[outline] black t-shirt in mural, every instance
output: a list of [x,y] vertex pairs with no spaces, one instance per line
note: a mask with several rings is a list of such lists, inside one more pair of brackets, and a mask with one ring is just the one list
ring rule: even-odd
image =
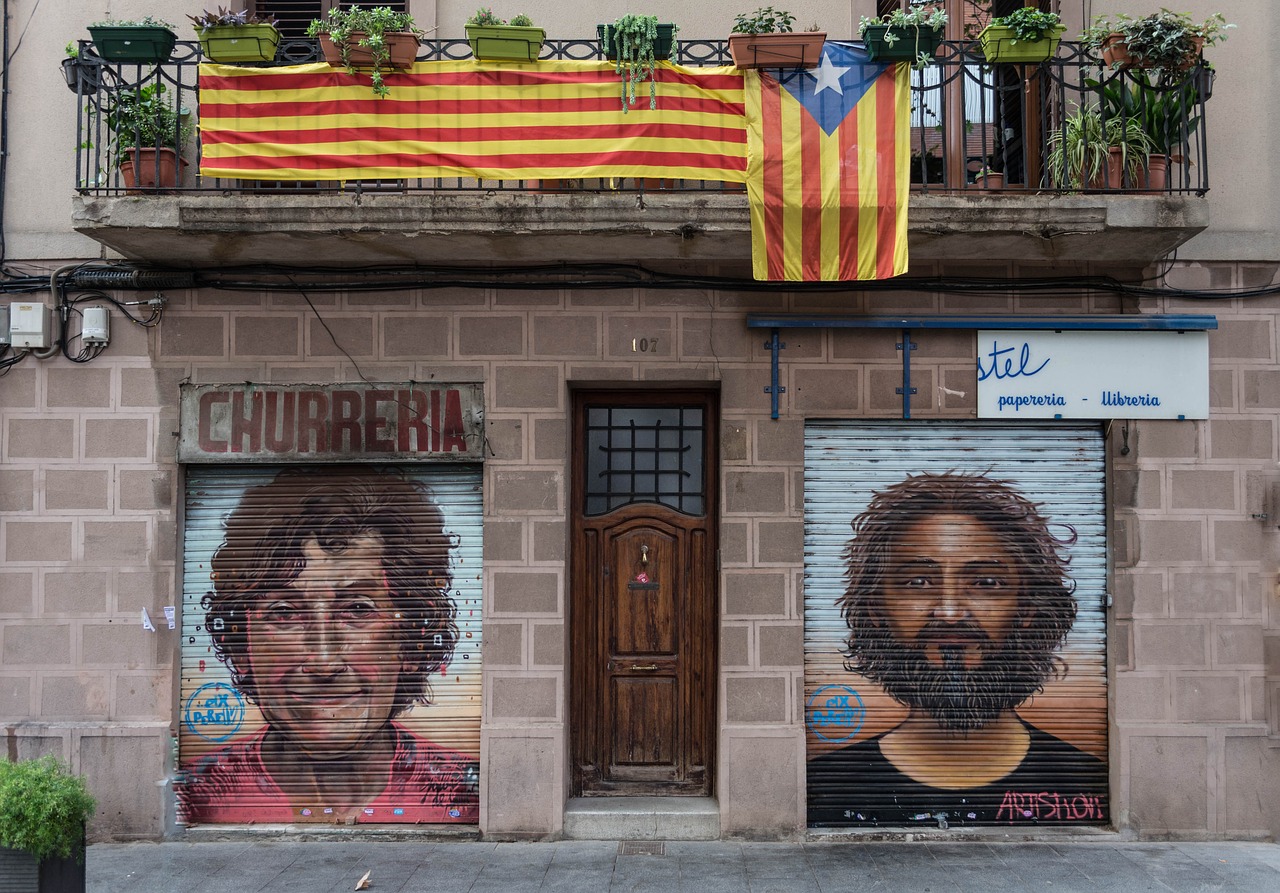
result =
[[808,824],[813,827],[904,826],[940,827],[940,816],[947,826],[964,825],[1105,824],[1108,820],[1106,765],[1099,759],[1023,721],[1031,737],[1028,752],[1022,763],[1005,777],[979,787],[957,790],[933,787],[914,780],[897,769],[880,751],[882,735],[812,759],[808,764]]

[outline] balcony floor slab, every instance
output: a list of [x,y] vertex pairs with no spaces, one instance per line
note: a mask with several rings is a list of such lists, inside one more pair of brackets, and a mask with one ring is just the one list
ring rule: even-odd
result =
[[[154,195],[74,196],[73,227],[125,259],[181,268],[273,264],[298,267],[567,262],[642,262],[651,260],[750,261],[750,222],[745,195],[709,192],[547,194],[498,189],[491,192],[306,192],[269,194],[184,192]],[[911,262],[967,260],[1144,265],[1163,257],[1209,225],[1208,199],[1199,196],[1107,194],[1070,195],[1009,192],[965,194],[913,193],[908,211]]]

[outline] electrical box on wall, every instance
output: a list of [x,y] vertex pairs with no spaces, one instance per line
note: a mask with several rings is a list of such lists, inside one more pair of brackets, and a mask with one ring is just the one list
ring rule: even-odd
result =
[[109,344],[109,316],[107,308],[102,306],[92,306],[84,309],[82,318],[81,339],[84,344]]
[[12,346],[16,348],[41,349],[48,348],[50,344],[52,325],[52,313],[50,308],[42,304],[34,303],[12,302],[9,307],[9,333]]
[[0,305],[0,346],[6,346],[10,344],[9,317],[9,307],[6,305]]

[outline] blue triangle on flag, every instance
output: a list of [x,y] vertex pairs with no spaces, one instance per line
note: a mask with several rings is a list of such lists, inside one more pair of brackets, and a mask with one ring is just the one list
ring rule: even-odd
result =
[[832,134],[865,94],[870,90],[876,79],[887,68],[886,64],[870,61],[864,49],[849,43],[829,40],[824,43],[820,64],[817,68],[778,73],[781,86],[800,102],[828,136]]

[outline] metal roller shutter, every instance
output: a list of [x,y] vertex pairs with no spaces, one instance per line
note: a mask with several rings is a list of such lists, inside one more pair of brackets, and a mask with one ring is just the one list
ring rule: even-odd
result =
[[399,466],[188,467],[185,500],[178,800],[180,820],[189,823],[325,822],[422,823],[478,822],[478,757],[481,708],[482,471],[476,466],[414,464]]
[[1098,824],[1107,823],[1106,551],[1103,438],[1098,427],[1049,423],[1031,426],[954,422],[877,423],[829,421],[805,425],[805,660],[808,821],[813,827]]

